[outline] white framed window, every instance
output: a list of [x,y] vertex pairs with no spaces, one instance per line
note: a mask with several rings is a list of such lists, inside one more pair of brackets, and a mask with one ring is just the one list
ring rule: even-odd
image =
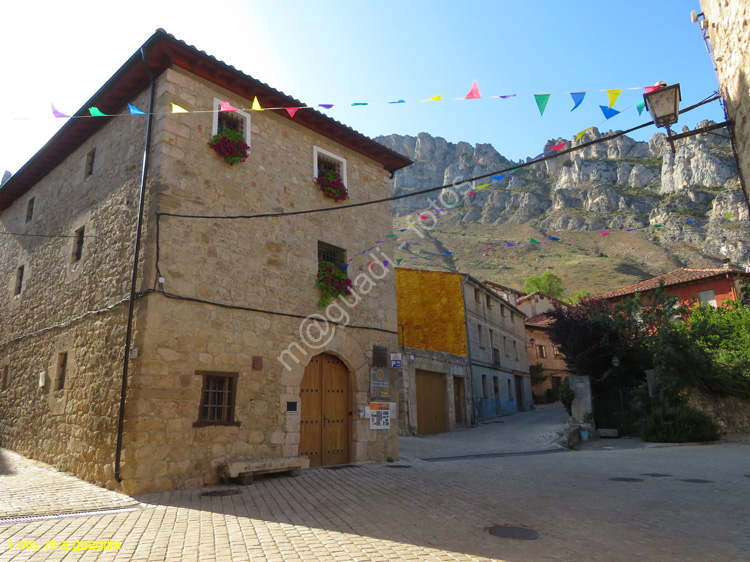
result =
[[242,134],[247,145],[251,146],[250,135],[251,118],[250,114],[238,109],[237,111],[225,112],[220,111],[222,99],[214,98],[213,107],[212,136],[218,134],[219,131],[225,129],[232,129]]
[[714,307],[718,306],[716,303],[715,290],[705,290],[707,291],[702,291],[697,294],[701,304],[705,304],[705,303],[709,304]]
[[346,160],[330,152],[313,145],[313,177],[318,178],[321,172],[330,171],[334,171],[338,173],[346,187],[348,185],[347,178]]

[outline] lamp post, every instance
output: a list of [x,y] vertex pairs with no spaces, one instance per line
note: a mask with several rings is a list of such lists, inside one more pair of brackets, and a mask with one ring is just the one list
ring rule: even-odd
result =
[[667,130],[667,139],[674,154],[675,151],[670,126],[678,121],[679,111],[679,103],[681,100],[681,95],[679,83],[673,85],[667,86],[665,82],[659,82],[654,89],[644,95],[644,101],[648,110],[652,116],[654,123],[657,127],[665,127]]

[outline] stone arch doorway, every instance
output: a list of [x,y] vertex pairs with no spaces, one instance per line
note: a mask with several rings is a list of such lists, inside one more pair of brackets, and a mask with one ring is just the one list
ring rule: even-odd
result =
[[309,458],[311,467],[349,463],[350,457],[350,427],[351,397],[349,377],[349,370],[341,360],[332,354],[322,353],[312,358],[305,369],[300,388],[300,434],[299,455],[305,455]]

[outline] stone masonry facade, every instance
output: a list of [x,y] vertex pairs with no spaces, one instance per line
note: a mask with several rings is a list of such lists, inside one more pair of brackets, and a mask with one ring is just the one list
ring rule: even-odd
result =
[[[345,364],[350,376],[350,461],[380,461],[397,456],[397,423],[384,430],[370,429],[369,419],[359,415],[369,403],[369,373],[375,345],[395,351],[397,344],[395,277],[391,266],[368,267],[369,262],[392,263],[392,243],[383,244],[347,270],[355,286],[347,302],[318,309],[319,290],[315,289],[319,241],[342,249],[347,259],[373,246],[374,237],[392,232],[390,204],[299,216],[232,220],[159,217],[158,246],[156,232],[157,213],[221,216],[277,212],[335,206],[314,183],[315,147],[345,161],[350,204],[388,196],[390,174],[380,163],[274,112],[248,112],[246,136],[252,149],[246,163],[228,166],[207,146],[216,114],[209,111],[173,115],[168,110],[172,102],[192,111],[214,107],[215,100],[226,100],[236,107],[250,107],[251,101],[174,65],[158,77],[145,217],[133,345],[137,353],[130,363],[123,441],[122,484],[116,483],[113,473],[125,330],[145,118],[113,118],[0,215],[2,232],[62,234],[71,238],[1,237],[0,272],[9,283],[0,304],[3,320],[0,335],[0,445],[63,468],[87,480],[131,494],[216,484],[222,464],[242,459],[280,459],[297,457],[300,434],[300,412],[287,412],[289,402],[299,402],[301,379],[310,359],[321,352],[335,355]],[[202,371],[236,374],[234,425],[197,425],[203,389]],[[85,226],[82,258],[71,264],[76,231]],[[24,265],[22,292],[15,296],[16,272]],[[34,219],[24,223],[29,198],[35,197]],[[130,101],[138,107],[148,106],[147,91]],[[391,377],[391,400],[398,401],[396,377]],[[57,375],[64,368],[66,379],[58,391]],[[323,317],[348,325],[344,328],[322,321]],[[302,320],[317,312],[320,323]],[[93,175],[87,171],[94,150]]]

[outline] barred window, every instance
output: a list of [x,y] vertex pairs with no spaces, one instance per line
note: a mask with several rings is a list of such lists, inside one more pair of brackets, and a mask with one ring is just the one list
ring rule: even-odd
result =
[[217,119],[217,132],[224,130],[232,130],[238,132],[245,138],[245,126],[244,120],[230,112],[219,112]]
[[329,262],[338,267],[342,267],[346,261],[346,252],[344,249],[319,241],[318,244],[318,263],[319,265],[324,262]]
[[198,420],[192,425],[196,426],[215,425],[240,425],[235,420],[236,383],[239,373],[233,372],[222,372],[196,371],[196,375],[202,376],[203,380]]

